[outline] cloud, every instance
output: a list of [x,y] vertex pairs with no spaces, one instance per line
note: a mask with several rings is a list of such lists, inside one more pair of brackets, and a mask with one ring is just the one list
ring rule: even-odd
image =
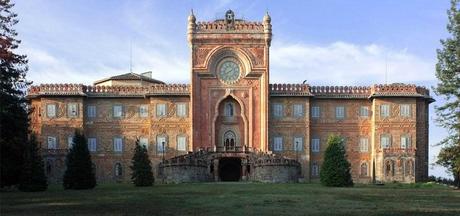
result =
[[423,59],[405,50],[394,50],[377,44],[361,45],[338,41],[334,43],[322,46],[313,44],[297,43],[293,44],[284,42],[274,43],[271,50],[271,83],[280,82],[286,82],[299,83],[307,79],[309,84],[320,85],[368,85],[376,83],[385,83],[385,71],[387,71],[388,83],[396,82],[419,83],[425,83],[434,80],[434,61]]

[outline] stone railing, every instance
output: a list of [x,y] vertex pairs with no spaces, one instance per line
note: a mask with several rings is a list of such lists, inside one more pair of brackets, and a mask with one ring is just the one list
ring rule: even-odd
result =
[[108,97],[113,96],[115,97],[120,96],[135,96],[158,95],[190,95],[190,85],[186,84],[157,84],[150,86],[87,86],[80,84],[42,84],[38,86],[32,86],[28,91],[28,96],[30,97],[48,95],[72,95],[83,96],[96,97],[101,96]]

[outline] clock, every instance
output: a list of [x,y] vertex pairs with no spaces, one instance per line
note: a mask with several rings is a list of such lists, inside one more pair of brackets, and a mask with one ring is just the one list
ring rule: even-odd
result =
[[236,81],[237,81],[240,76],[240,68],[238,64],[233,61],[226,61],[222,63],[218,69],[218,75],[221,80],[226,83],[232,83]]

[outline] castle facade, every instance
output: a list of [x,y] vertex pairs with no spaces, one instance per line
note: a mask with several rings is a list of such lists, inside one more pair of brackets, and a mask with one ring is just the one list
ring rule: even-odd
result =
[[45,159],[47,175],[51,182],[59,182],[65,170],[65,156],[72,145],[72,136],[76,128],[83,130],[87,138],[98,182],[129,181],[131,160],[136,139],[147,147],[157,179],[177,181],[268,180],[290,181],[318,179],[328,136],[334,134],[344,137],[344,142],[354,181],[365,183],[375,181],[417,182],[426,179],[428,175],[428,107],[433,100],[426,88],[407,84],[374,85],[370,86],[311,86],[307,84],[270,84],[270,46],[272,38],[271,16],[265,15],[262,22],[253,22],[237,19],[232,11],[228,11],[224,18],[209,22],[198,22],[192,13],[188,18],[188,40],[190,48],[190,71],[183,74],[190,76],[191,84],[168,84],[152,78],[150,73],[142,74],[128,73],[100,80],[89,86],[76,84],[43,84],[31,87],[28,92],[31,108],[31,128],[38,135]]

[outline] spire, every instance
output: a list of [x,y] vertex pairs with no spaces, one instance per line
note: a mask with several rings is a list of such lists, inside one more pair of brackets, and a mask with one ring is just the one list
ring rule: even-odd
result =
[[268,12],[268,11],[267,9],[266,13],[263,18],[264,23],[271,23],[271,18]]

